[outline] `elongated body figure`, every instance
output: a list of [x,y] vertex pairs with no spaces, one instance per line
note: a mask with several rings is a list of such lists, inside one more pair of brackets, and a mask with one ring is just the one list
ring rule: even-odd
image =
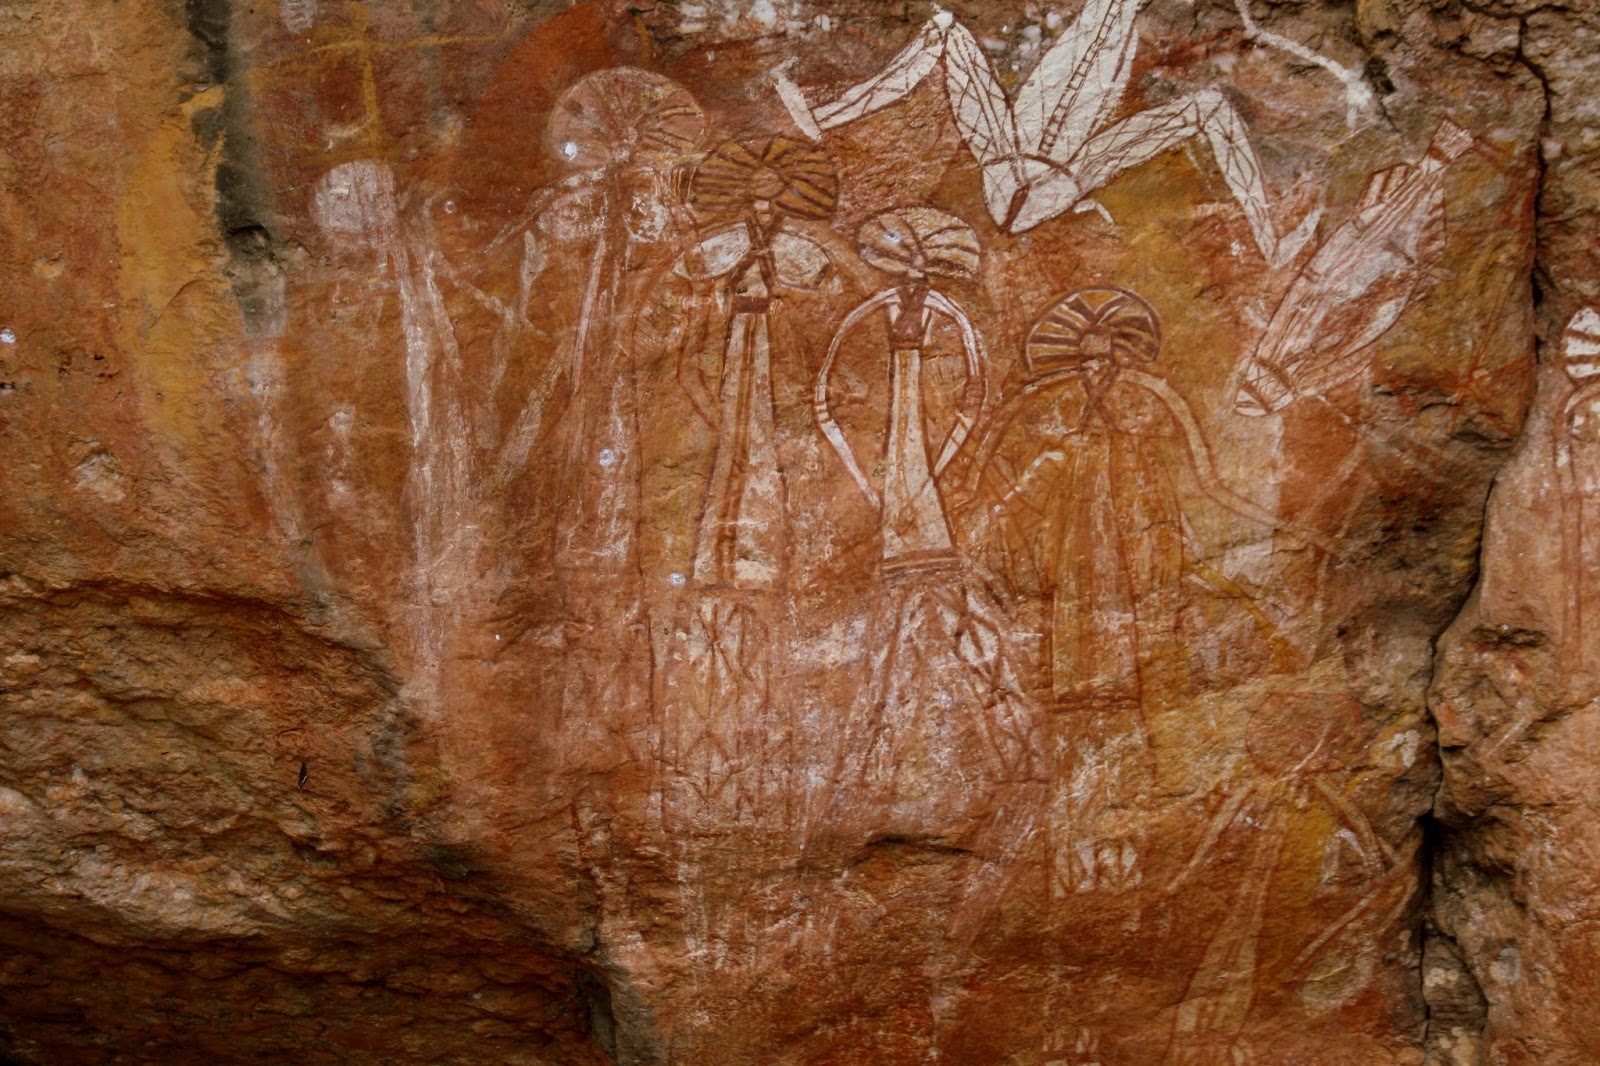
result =
[[1264,257],[1275,266],[1291,260],[1313,233],[1320,213],[1314,211],[1288,236],[1280,239],[1274,228],[1260,165],[1238,113],[1217,90],[1205,90],[1109,124],[1128,86],[1137,47],[1135,24],[1141,0],[1089,0],[1078,17],[1049,48],[1012,99],[1008,99],[993,66],[972,33],[941,8],[881,73],[851,88],[830,103],[813,106],[782,69],[776,75],[777,90],[798,127],[812,138],[901,101],[937,68],[943,68],[950,108],[958,131],[980,168],[987,207],[997,225],[1018,234],[1068,211],[1097,208],[1089,195],[1119,174],[1200,135],[1205,137]]
[[1276,518],[1228,489],[1216,474],[1208,445],[1188,404],[1164,379],[1139,367],[1157,359],[1161,333],[1155,312],[1140,296],[1117,288],[1090,288],[1067,294],[1053,303],[1030,332],[1023,358],[1035,379],[1000,408],[974,463],[980,523],[998,552],[996,566],[1018,590],[1044,595],[1050,606],[1046,651],[1051,690],[1059,708],[1141,702],[1146,692],[1174,686],[1181,656],[1175,626],[1191,557],[1173,460],[1184,465],[1201,491],[1224,508],[1273,529]]
[[636,220],[630,216],[645,198],[641,178],[675,163],[696,144],[704,129],[704,115],[685,90],[661,76],[628,67],[589,74],[565,93],[550,116],[550,136],[556,153],[589,178],[594,195],[552,205],[551,223],[558,236],[588,237],[594,244],[566,364],[568,402],[561,416],[556,451],[565,506],[557,521],[555,551],[558,567],[569,576],[592,571],[603,588],[636,568],[639,519],[637,401],[630,353],[624,352],[616,326]]
[[732,225],[714,231],[685,256],[678,270],[687,277],[724,279],[723,298],[729,315],[714,412],[689,377],[679,376],[709,424],[717,428],[716,445],[695,546],[692,577],[699,584],[768,589],[778,587],[785,551],[784,485],[775,447],[770,314],[783,289],[815,289],[831,274],[831,263],[821,247],[803,236],[783,230],[786,219],[820,219],[832,213],[836,184],[830,160],[816,149],[778,137],[758,142],[731,142],[718,149],[697,171],[693,195],[697,210],[713,216],[736,212],[740,217]]
[[[930,275],[967,276],[977,265],[977,246],[969,228],[958,219],[930,208],[906,208],[880,214],[863,226],[860,239],[866,261],[902,276],[902,283],[875,295],[848,315],[836,333],[816,382],[815,403],[817,422],[857,486],[879,508],[883,566],[885,571],[954,565],[957,559],[949,522],[936,480],[966,440],[983,398],[985,357],[982,342],[964,311],[949,297],[930,286]],[[832,414],[829,379],[842,345],[853,329],[880,311],[888,318],[891,402],[881,493],[868,478]],[[923,353],[935,315],[949,319],[959,330],[965,355],[968,386],[960,408],[935,457],[930,457],[923,405]]]
[[[821,829],[856,840],[881,834],[970,840],[982,852],[1013,857],[1031,832],[1032,807],[1005,797],[1038,781],[1034,737],[1036,718],[1001,609],[982,586],[969,580],[957,549],[937,480],[965,441],[983,397],[985,351],[976,330],[956,301],[931,286],[934,278],[965,279],[975,274],[980,254],[973,230],[954,215],[928,207],[907,207],[881,213],[864,223],[857,238],[863,260],[900,280],[860,305],[842,323],[819,372],[814,393],[817,422],[855,484],[878,511],[883,594],[866,619],[867,674],[840,733],[834,791]],[[882,456],[870,478],[832,412],[830,383],[845,338],[879,314],[887,320],[889,411]],[[922,398],[931,360],[930,332],[941,319],[958,334],[966,385],[941,443],[933,447]]]
[[805,360],[803,353],[774,348],[774,320],[785,291],[815,290],[829,281],[833,265],[820,245],[785,228],[790,221],[824,219],[832,212],[837,184],[831,161],[815,147],[781,137],[725,142],[697,167],[690,190],[694,209],[714,227],[680,261],[675,272],[693,282],[713,282],[726,322],[715,384],[709,388],[685,351],[677,369],[680,382],[713,435],[710,462],[694,539],[687,589],[680,604],[658,701],[659,756],[666,775],[662,793],[669,814],[707,828],[784,821],[792,732],[770,697],[781,664],[790,566],[785,474],[780,463],[773,382],[773,359]]
[[1577,313],[1569,323],[1562,340],[1562,366],[1574,387],[1562,404],[1554,430],[1556,467],[1562,491],[1563,572],[1570,584],[1564,629],[1572,675],[1586,693],[1592,692],[1592,678],[1600,674],[1600,653],[1592,634],[1600,604],[1600,312],[1590,307]]

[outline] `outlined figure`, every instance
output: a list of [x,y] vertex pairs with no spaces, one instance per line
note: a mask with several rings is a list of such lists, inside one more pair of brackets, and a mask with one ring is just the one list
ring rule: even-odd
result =
[[1554,430],[1555,462],[1562,492],[1562,575],[1570,585],[1566,603],[1564,633],[1572,671],[1581,678],[1600,670],[1600,658],[1591,635],[1600,611],[1600,311],[1589,307],[1573,315],[1561,339],[1561,366],[1573,386],[1561,406]]
[[701,584],[768,589],[777,587],[785,553],[784,485],[775,449],[770,314],[783,289],[816,289],[833,270],[826,252],[814,241],[782,229],[787,219],[823,220],[833,213],[838,184],[831,161],[818,149],[779,137],[751,142],[727,142],[697,168],[691,194],[695,210],[708,219],[735,217],[733,225],[710,234],[685,256],[677,269],[698,279],[725,279],[722,297],[730,312],[714,410],[702,404],[692,372],[679,375],[704,418],[717,430],[717,443],[696,543],[692,577]]
[[705,116],[686,90],[662,76],[628,67],[592,73],[573,85],[557,103],[548,124],[552,149],[585,179],[575,191],[549,205],[547,222],[558,237],[593,241],[579,313],[561,367],[568,397],[554,451],[565,501],[557,527],[556,560],[562,571],[613,574],[635,570],[639,521],[637,399],[631,360],[615,325],[632,244],[661,237],[670,170],[692,151],[705,130]]
[[1372,345],[1395,324],[1423,283],[1426,271],[1444,249],[1445,229],[1443,186],[1445,168],[1473,146],[1471,134],[1447,119],[1434,134],[1425,158],[1419,164],[1401,164],[1371,176],[1353,217],[1334,230],[1291,282],[1254,351],[1242,367],[1234,409],[1241,414],[1255,416],[1278,412],[1299,397],[1316,396],[1361,372]]
[[[725,142],[698,165],[690,185],[694,211],[713,227],[674,267],[690,283],[715,285],[713,300],[727,318],[713,386],[686,345],[679,355],[677,377],[714,439],[682,608],[669,649],[658,709],[658,754],[665,777],[663,797],[675,814],[717,825],[787,819],[791,729],[775,720],[771,693],[778,650],[785,646],[789,560],[786,477],[780,463],[773,379],[774,358],[809,364],[807,353],[774,346],[774,320],[786,292],[822,290],[833,277],[833,264],[820,244],[785,227],[794,221],[824,221],[833,211],[838,185],[831,160],[813,145],[779,137]],[[800,340],[793,330],[780,334],[792,345]]]
[[[1308,1014],[1321,1014],[1355,998],[1370,980],[1380,949],[1376,944],[1411,902],[1413,853],[1399,852],[1382,837],[1352,795],[1346,776],[1368,756],[1371,739],[1359,703],[1329,693],[1272,693],[1250,716],[1245,746],[1250,766],[1246,779],[1222,795],[1198,847],[1163,892],[1169,897],[1190,891],[1206,896],[1211,884],[1237,885],[1237,894],[1212,936],[1175,1015],[1168,1061],[1189,1066],[1255,1061],[1245,1030],[1259,988],[1293,990]],[[1271,896],[1291,885],[1290,898],[1325,898],[1324,920],[1310,931],[1296,926],[1292,940],[1272,927]],[[1329,958],[1332,946],[1345,949]]]
[[1187,402],[1164,379],[1145,370],[1160,355],[1161,329],[1156,312],[1143,298],[1122,288],[1096,287],[1070,292],[1051,303],[1027,334],[1022,357],[1031,381],[999,408],[972,464],[967,524],[973,552],[982,552],[1019,604],[1040,604],[1031,624],[1040,634],[1041,671],[1049,701],[1050,812],[1047,874],[1052,902],[1081,892],[1126,890],[1142,881],[1143,820],[1138,805],[1156,771],[1149,711],[1177,704],[1192,687],[1179,622],[1194,582],[1243,607],[1273,642],[1272,625],[1244,592],[1208,564],[1195,544],[1180,496],[1180,473],[1214,504],[1272,530],[1278,525],[1273,516],[1227,488],[1214,470],[1210,449]]
[[1181,688],[1176,628],[1184,580],[1192,575],[1227,596],[1239,590],[1207,565],[1190,544],[1174,466],[1182,464],[1201,493],[1224,509],[1273,531],[1281,524],[1276,517],[1226,487],[1216,472],[1209,447],[1192,408],[1164,379],[1141,368],[1157,361],[1162,334],[1155,309],[1132,291],[1098,286],[1069,293],[1053,302],[1029,331],[1022,356],[1031,382],[1001,405],[972,466],[974,523],[995,552],[994,566],[1018,592],[1040,595],[1047,602],[1046,671],[1056,708],[1137,706],[1147,695]]
[[[821,830],[854,836],[977,841],[990,857],[1013,854],[1032,833],[1032,811],[1007,788],[1023,789],[1036,778],[1035,713],[1002,611],[983,588],[969,581],[956,550],[936,479],[960,448],[982,401],[985,352],[975,329],[956,301],[932,286],[936,280],[971,279],[980,263],[976,235],[961,219],[931,207],[905,207],[880,213],[863,224],[857,237],[863,259],[898,281],[857,307],[841,322],[816,380],[817,422],[856,486],[879,513],[885,599],[869,618],[865,644],[872,665],[840,744],[837,789]],[[890,389],[887,433],[877,485],[863,468],[831,409],[830,384],[845,338],[882,318]],[[952,340],[939,330],[952,331],[965,373],[965,385],[936,453],[922,408],[925,363]]]
[[[1430,277],[1443,252],[1446,239],[1444,189],[1447,167],[1475,145],[1472,135],[1448,119],[1437,128],[1423,161],[1391,167],[1370,177],[1353,216],[1334,230],[1290,283],[1255,348],[1235,369],[1234,412],[1253,417],[1280,416],[1290,422],[1260,427],[1266,434],[1285,433],[1291,449],[1303,442],[1317,454],[1314,464],[1296,463],[1286,454],[1279,480],[1287,512],[1303,524],[1324,530],[1338,544],[1362,514],[1367,494],[1358,489],[1372,448],[1383,451],[1428,481],[1436,480],[1442,459],[1433,449],[1373,429],[1374,422],[1345,410],[1336,391],[1372,373],[1379,341],[1394,327],[1414,299],[1436,280]],[[1333,590],[1337,556],[1330,550],[1318,562],[1306,613],[1316,618]],[[1305,483],[1296,468],[1316,470],[1312,483]]]
[[1123,172],[1203,135],[1235,200],[1243,210],[1258,248],[1271,266],[1291,261],[1313,234],[1321,211],[1312,211],[1288,236],[1280,237],[1274,227],[1261,167],[1239,114],[1218,90],[1205,90],[1113,122],[1128,85],[1138,44],[1135,23],[1141,0],[1089,0],[1078,17],[1048,49],[1011,100],[975,36],[941,8],[883,71],[826,104],[813,106],[781,68],[774,82],[795,123],[815,141],[825,132],[899,102],[937,68],[942,68],[950,107],[959,134],[980,167],[986,203],[995,224],[1019,234],[1070,210],[1102,209],[1089,195]]
[[[814,401],[817,423],[858,487],[879,511],[884,570],[950,567],[958,563],[949,521],[936,480],[967,439],[984,397],[986,358],[981,339],[960,305],[930,285],[933,277],[971,278],[980,260],[976,236],[968,225],[953,215],[928,207],[908,207],[882,213],[863,223],[858,238],[863,260],[900,278],[900,284],[878,293],[849,313],[836,332],[817,378]],[[830,391],[832,372],[845,339],[865,320],[880,312],[887,318],[890,353],[891,409],[880,490],[872,484],[833,415]],[[946,319],[958,329],[965,358],[967,386],[953,422],[943,438],[936,457],[930,457],[923,407],[923,352],[936,316]]]

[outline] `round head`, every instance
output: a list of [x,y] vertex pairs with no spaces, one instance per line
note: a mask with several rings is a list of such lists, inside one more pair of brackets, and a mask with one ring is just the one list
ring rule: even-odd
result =
[[1088,369],[1093,363],[1130,366],[1154,362],[1159,354],[1161,334],[1157,313],[1143,298],[1127,290],[1110,287],[1093,287],[1074,291],[1056,299],[1031,328],[1024,345],[1023,360],[1030,374],[1035,377],[1055,371]]
[[726,141],[702,161],[696,170],[690,185],[690,201],[698,215],[709,221],[745,218],[751,214],[817,220],[831,217],[837,200],[838,180],[831,158],[814,146],[782,137]]
[[980,249],[975,231],[959,217],[931,207],[918,206],[891,209],[869,218],[858,231],[858,243],[863,261],[890,274],[915,279],[937,278],[966,279],[976,275],[980,259]]
[[549,140],[558,159],[580,170],[596,170],[619,164],[664,164],[692,150],[705,132],[705,115],[684,87],[660,75],[633,68],[623,67],[599,71],[584,77],[566,91],[553,109],[549,122]]

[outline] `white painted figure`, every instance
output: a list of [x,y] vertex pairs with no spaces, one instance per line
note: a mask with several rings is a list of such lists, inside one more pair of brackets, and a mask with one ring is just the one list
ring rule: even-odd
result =
[[[863,643],[871,665],[840,736],[835,782],[816,829],[856,840],[878,836],[964,841],[999,865],[985,870],[979,881],[1015,858],[1032,835],[1037,801],[1026,799],[1039,780],[1036,706],[1029,695],[1004,612],[982,584],[970,579],[957,551],[937,479],[960,448],[982,403],[986,356],[978,333],[957,302],[931,286],[936,279],[970,279],[980,264],[976,235],[961,218],[921,205],[884,211],[863,223],[858,236],[862,259],[899,280],[852,311],[840,326],[816,380],[817,422],[856,485],[879,511],[884,596],[872,609]],[[887,441],[872,478],[862,467],[830,408],[830,383],[841,347],[848,334],[881,314],[887,334],[890,405]],[[943,442],[933,447],[922,405],[932,330],[955,332],[967,383]]]
[[1280,238],[1274,227],[1260,165],[1240,116],[1220,92],[1207,89],[1113,122],[1130,79],[1137,42],[1134,22],[1142,0],[1091,0],[1048,50],[1011,100],[974,35],[941,8],[883,71],[826,104],[813,105],[782,68],[775,75],[776,88],[798,127],[812,139],[902,100],[937,68],[942,68],[951,111],[960,135],[980,167],[987,206],[995,223],[1018,234],[1071,210],[1101,209],[1089,195],[1123,172],[1203,135],[1266,260],[1275,267],[1291,261],[1313,234],[1321,211],[1313,211],[1288,235]]
[[1252,417],[1277,412],[1302,396],[1316,396],[1361,372],[1372,345],[1394,325],[1424,282],[1426,270],[1442,251],[1445,235],[1443,187],[1445,167],[1472,147],[1472,135],[1447,119],[1434,134],[1425,158],[1418,164],[1400,164],[1370,177],[1354,216],[1335,230],[1293,280],[1240,375],[1235,411]]
[[833,211],[838,184],[831,161],[816,147],[783,137],[725,142],[697,166],[690,188],[694,210],[712,228],[673,268],[684,279],[717,283],[715,298],[726,322],[715,386],[703,381],[686,348],[677,368],[679,382],[713,435],[710,465],[689,566],[657,696],[657,753],[664,775],[661,793],[667,821],[704,830],[789,821],[790,727],[771,697],[787,644],[789,556],[786,475],[780,464],[773,378],[774,358],[806,365],[808,354],[783,343],[799,341],[798,332],[775,320],[785,292],[823,289],[832,276],[833,264],[820,244],[786,227],[795,220],[825,220]]
[[772,380],[771,311],[784,289],[816,290],[832,275],[832,263],[820,244],[784,228],[787,219],[826,219],[832,212],[838,185],[831,161],[816,148],[780,137],[724,144],[697,167],[692,193],[696,210],[708,217],[735,216],[736,222],[713,230],[680,260],[676,271],[692,279],[722,279],[729,317],[716,399],[701,395],[695,377],[680,366],[680,379],[705,420],[717,430],[712,470],[703,503],[691,576],[697,583],[768,589],[777,588],[785,565],[785,490],[776,450]]
[[[975,233],[961,219],[930,207],[909,207],[884,212],[865,222],[858,236],[864,260],[902,279],[895,287],[883,290],[853,310],[837,330],[817,378],[814,397],[818,424],[857,486],[879,510],[884,570],[953,566],[957,559],[949,522],[936,480],[965,442],[983,400],[986,358],[980,336],[959,304],[930,285],[933,277],[966,278],[975,274],[980,256]],[[892,400],[880,489],[870,481],[833,416],[829,381],[843,343],[853,330],[877,312],[887,316]],[[960,408],[935,457],[930,456],[922,399],[924,350],[936,316],[949,320],[959,331],[965,355],[968,387]]]

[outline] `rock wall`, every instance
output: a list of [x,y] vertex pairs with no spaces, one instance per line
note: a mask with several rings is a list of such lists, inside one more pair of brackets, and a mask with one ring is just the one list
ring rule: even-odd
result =
[[1596,14],[1520,3],[1090,0],[973,2],[361,0],[124,0],[112,5],[17,1],[0,18],[0,758],[0,1061],[404,1063],[1586,1063],[1600,1058],[1592,787],[1600,750],[1600,274],[1593,263]]

